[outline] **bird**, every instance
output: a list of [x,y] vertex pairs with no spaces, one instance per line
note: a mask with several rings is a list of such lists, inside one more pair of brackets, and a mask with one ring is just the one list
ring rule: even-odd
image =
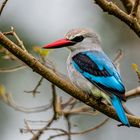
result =
[[123,108],[122,103],[125,99],[125,88],[120,74],[115,66],[109,57],[106,55],[101,46],[101,40],[99,36],[93,31],[91,29],[83,28],[78,28],[74,29],[71,29],[65,36],[65,37],[52,43],[43,46],[44,49],[55,49],[59,48],[66,47],[70,50],[70,53],[67,60],[67,67],[68,75],[72,83],[85,92],[91,94],[96,97],[102,97],[106,99],[114,108],[121,123],[125,126],[130,126],[128,119]]

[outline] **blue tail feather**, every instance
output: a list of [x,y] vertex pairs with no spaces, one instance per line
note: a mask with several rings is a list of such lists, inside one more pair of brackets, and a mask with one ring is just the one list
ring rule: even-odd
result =
[[111,98],[112,105],[113,105],[120,120],[123,124],[129,127],[130,125],[127,117],[124,111],[121,101],[118,97],[114,95],[112,99]]

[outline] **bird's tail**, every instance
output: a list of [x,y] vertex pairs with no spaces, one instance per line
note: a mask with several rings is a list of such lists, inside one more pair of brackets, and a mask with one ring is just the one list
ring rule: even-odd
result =
[[129,127],[130,125],[127,117],[124,111],[121,101],[118,97],[114,95],[112,99],[111,98],[112,105],[113,105],[120,120],[124,125]]

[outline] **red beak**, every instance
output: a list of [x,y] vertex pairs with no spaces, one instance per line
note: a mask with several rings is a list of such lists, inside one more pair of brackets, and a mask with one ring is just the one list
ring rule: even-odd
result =
[[49,49],[50,49],[53,48],[51,49],[55,48],[59,48],[67,46],[70,46],[74,44],[75,43],[69,40],[64,38],[65,39],[61,39],[47,45],[42,48]]

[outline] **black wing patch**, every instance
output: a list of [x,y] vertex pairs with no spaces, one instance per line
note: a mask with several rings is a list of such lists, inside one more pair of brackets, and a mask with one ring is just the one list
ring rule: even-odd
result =
[[[112,72],[112,75],[109,73],[105,67],[101,70],[98,66],[94,61],[93,59],[92,59],[87,55],[83,53],[79,53],[75,55],[72,58],[72,59],[80,69],[80,73],[82,74],[82,73],[86,72],[94,76],[104,77],[111,78],[111,76],[114,76]],[[103,80],[103,84],[101,80],[101,82],[97,82],[97,81],[90,78],[91,77],[86,77],[86,79],[87,79],[93,84],[100,89],[106,93],[111,97],[113,93],[114,94],[120,98],[120,99],[125,100],[124,95],[125,91],[125,87],[124,89],[123,84],[119,83],[122,85],[122,89],[120,90],[117,89],[115,85],[115,88],[114,85],[106,86]]]
[[72,57],[73,60],[79,67],[83,72],[88,72],[88,73],[93,75],[96,76],[105,76],[103,77],[111,76],[108,71],[104,68],[102,69],[104,70],[100,70],[97,64],[86,55],[86,54],[79,53],[75,55]]
[[[112,93],[115,94],[117,97],[119,97],[121,100],[126,101],[126,97],[125,97],[125,89],[123,91],[120,91],[116,89],[110,88],[103,85],[99,83],[96,83],[97,82],[93,83],[94,82],[89,79],[89,81],[96,85],[99,89],[103,90],[105,93],[108,94],[109,96],[112,97]],[[96,84],[95,83],[96,83]]]

